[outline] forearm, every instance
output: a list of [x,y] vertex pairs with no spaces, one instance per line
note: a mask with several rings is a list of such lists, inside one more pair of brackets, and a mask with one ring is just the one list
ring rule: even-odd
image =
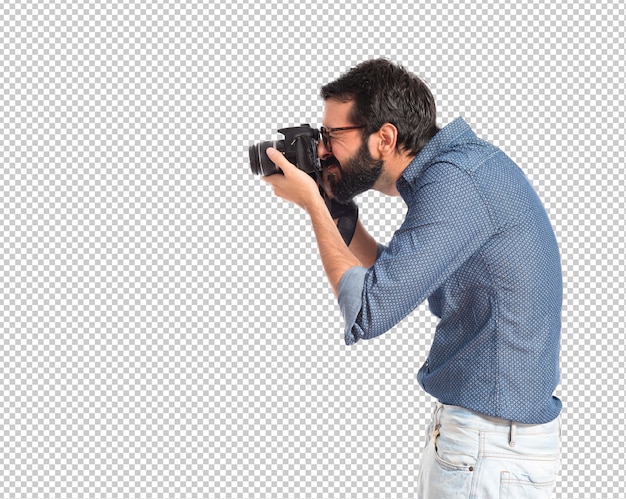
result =
[[341,278],[348,269],[355,266],[365,266],[357,256],[351,251],[353,244],[360,248],[358,241],[352,241],[350,250],[346,245],[335,224],[326,206],[320,197],[319,202],[315,202],[312,206],[307,209],[310,217],[316,238],[320,255],[324,269],[335,295],[337,295],[339,283]]
[[358,220],[354,234],[349,247],[350,251],[356,256],[361,263],[362,266],[369,268],[375,263],[378,252],[378,246],[376,241],[367,231],[360,220]]

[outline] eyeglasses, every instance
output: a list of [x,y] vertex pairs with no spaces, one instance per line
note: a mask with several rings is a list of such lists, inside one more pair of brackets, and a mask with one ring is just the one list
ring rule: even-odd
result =
[[332,152],[331,138],[331,134],[336,132],[366,128],[363,126],[353,126],[333,128],[328,128],[321,126],[320,131],[324,145],[328,152]]

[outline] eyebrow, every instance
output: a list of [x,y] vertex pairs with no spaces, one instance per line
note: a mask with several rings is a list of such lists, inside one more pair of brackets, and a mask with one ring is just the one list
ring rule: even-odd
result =
[[346,128],[355,127],[360,125],[351,125],[351,124],[333,127],[328,126],[322,123],[322,125],[321,126],[332,131],[336,130],[340,130]]

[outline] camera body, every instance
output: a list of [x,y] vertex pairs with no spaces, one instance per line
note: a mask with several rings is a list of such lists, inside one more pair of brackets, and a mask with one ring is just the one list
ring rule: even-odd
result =
[[273,147],[285,155],[288,160],[304,172],[314,175],[321,171],[321,166],[317,151],[320,134],[319,130],[312,127],[308,124],[301,124],[300,126],[284,128],[277,130],[284,136],[283,140],[260,142],[249,147],[249,158],[252,174],[266,176],[282,172],[269,158],[266,152],[269,147]]

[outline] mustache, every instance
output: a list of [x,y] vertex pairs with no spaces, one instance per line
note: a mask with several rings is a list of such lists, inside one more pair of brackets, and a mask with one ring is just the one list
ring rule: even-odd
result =
[[326,169],[332,166],[337,166],[339,169],[341,166],[339,162],[336,158],[332,157],[325,160],[320,160],[320,164],[323,169]]

